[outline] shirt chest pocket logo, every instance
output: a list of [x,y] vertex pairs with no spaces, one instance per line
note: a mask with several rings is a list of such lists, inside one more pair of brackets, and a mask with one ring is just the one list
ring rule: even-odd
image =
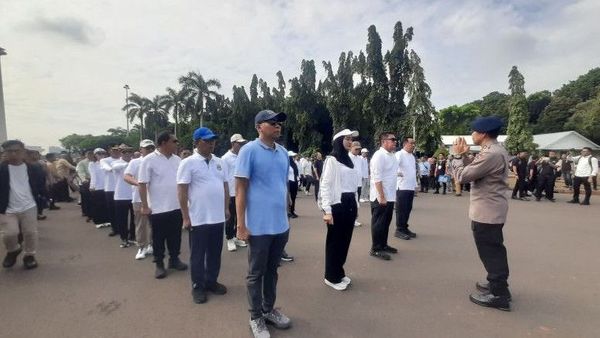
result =
[[217,163],[216,168],[218,171],[222,171],[222,168],[220,164],[218,164]]

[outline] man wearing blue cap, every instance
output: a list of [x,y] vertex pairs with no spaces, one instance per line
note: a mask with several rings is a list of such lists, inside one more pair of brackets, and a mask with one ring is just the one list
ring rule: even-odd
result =
[[227,166],[224,161],[212,154],[214,149],[217,137],[209,128],[201,127],[194,132],[193,138],[197,152],[182,161],[177,171],[178,197],[183,219],[183,227],[189,230],[190,256],[190,264],[192,284],[192,293],[194,302],[198,304],[205,303],[207,299],[206,291],[221,295],[225,294],[227,290],[225,286],[217,282],[221,264],[221,255],[223,243],[222,239],[224,228],[224,223],[229,216],[228,204],[229,200]]
[[510,311],[511,296],[507,281],[509,274],[506,249],[503,243],[503,229],[508,210],[508,186],[509,156],[503,146],[498,143],[497,138],[503,125],[502,119],[494,116],[477,118],[472,124],[472,136],[474,144],[481,146],[481,151],[472,161],[465,156],[470,149],[465,140],[460,137],[455,140],[452,148],[455,158],[452,162],[453,173],[455,180],[461,184],[471,183],[469,216],[472,221],[471,226],[478,253],[488,274],[487,278],[488,282],[476,282],[476,287],[481,293],[470,294],[470,300],[478,305],[495,308],[506,311]]
[[292,321],[275,307],[278,265],[288,239],[289,229],[287,214],[288,176],[289,162],[287,149],[275,142],[281,135],[282,124],[288,117],[283,113],[276,113],[270,110],[262,110],[255,117],[255,126],[260,137],[245,145],[239,152],[235,175],[236,183],[237,239],[247,240],[249,245],[248,255],[249,267],[247,279],[248,298],[250,305],[250,327],[255,337],[270,337],[266,324],[270,324],[280,329],[288,329]]

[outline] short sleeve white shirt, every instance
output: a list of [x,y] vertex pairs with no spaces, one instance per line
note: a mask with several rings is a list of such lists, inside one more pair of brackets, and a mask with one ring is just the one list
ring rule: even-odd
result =
[[403,149],[395,153],[396,158],[398,161],[398,166],[397,189],[400,190],[414,190],[417,186],[417,177],[416,179],[417,170],[415,156],[411,153],[409,153]]
[[23,212],[37,206],[31,190],[26,164],[23,163],[17,166],[9,164],[8,166],[9,174],[9,198],[6,213],[14,214]]
[[362,186],[362,167],[361,156],[352,154],[350,151],[348,154],[354,166],[352,169],[356,171],[355,175],[354,173],[355,180],[355,184],[357,188]]
[[113,174],[115,175],[116,181],[114,197],[114,200],[132,200],[132,186],[126,182],[125,183],[124,176],[126,167],[128,166],[128,162],[121,159],[112,162],[113,170]]
[[235,197],[235,179],[234,174],[235,172],[236,162],[238,155],[229,150],[228,152],[223,155],[221,159],[227,167],[228,177],[228,181],[229,193],[230,197]]
[[383,190],[385,199],[389,202],[395,202],[396,192],[396,181],[398,166],[398,162],[393,152],[389,152],[383,148],[381,146],[374,154],[371,160],[370,165],[371,178],[370,179],[370,201],[375,201],[378,197],[378,193],[375,184],[377,182],[382,182]]
[[362,178],[367,179],[369,178],[369,165],[368,160],[366,157],[360,156],[361,162],[361,170]]
[[177,173],[178,167],[181,161],[180,157],[174,154],[167,158],[157,150],[144,157],[140,165],[138,182],[147,184],[148,200],[148,205],[154,214],[169,212],[180,208],[178,201],[177,190]]
[[[143,158],[141,156],[140,158],[134,159],[131,160],[128,165],[124,172],[125,175],[131,175],[137,180],[139,176],[139,169],[141,162]],[[139,188],[136,186],[131,186],[132,192],[132,203],[141,203],[141,198],[139,194]]]
[[198,226],[225,222],[225,208],[224,199],[225,197],[224,184],[228,182],[228,177],[227,166],[223,160],[213,155],[207,163],[207,159],[196,152],[195,154],[181,161],[177,174],[177,184],[188,184],[188,197],[189,215],[192,226]]

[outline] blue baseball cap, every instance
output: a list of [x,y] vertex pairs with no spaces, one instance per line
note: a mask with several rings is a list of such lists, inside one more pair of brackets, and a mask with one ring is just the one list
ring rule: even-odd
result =
[[287,119],[287,115],[284,113],[276,113],[270,110],[261,110],[255,117],[255,124],[259,124],[263,122],[271,120],[279,122],[283,122]]
[[193,139],[194,141],[203,140],[212,140],[217,138],[218,136],[217,135],[213,133],[213,131],[208,128],[204,127],[203,127],[196,129],[193,134]]
[[503,123],[502,119],[496,116],[489,116],[485,117],[480,117],[473,121],[471,125],[472,130],[477,132],[484,133],[499,131],[503,127]]

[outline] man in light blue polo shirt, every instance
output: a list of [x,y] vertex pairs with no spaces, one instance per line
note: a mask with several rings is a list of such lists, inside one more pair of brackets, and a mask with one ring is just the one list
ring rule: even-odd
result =
[[270,337],[266,324],[271,324],[280,329],[288,329],[291,325],[291,320],[274,307],[276,297],[277,273],[278,265],[289,235],[289,225],[287,217],[287,192],[289,160],[286,148],[274,142],[281,136],[282,123],[288,117],[283,113],[277,113],[265,109],[255,116],[255,125],[260,137],[242,147],[238,156],[235,174],[236,184],[237,238],[248,241],[249,269],[247,279],[248,298],[250,305],[250,325],[255,337]]

